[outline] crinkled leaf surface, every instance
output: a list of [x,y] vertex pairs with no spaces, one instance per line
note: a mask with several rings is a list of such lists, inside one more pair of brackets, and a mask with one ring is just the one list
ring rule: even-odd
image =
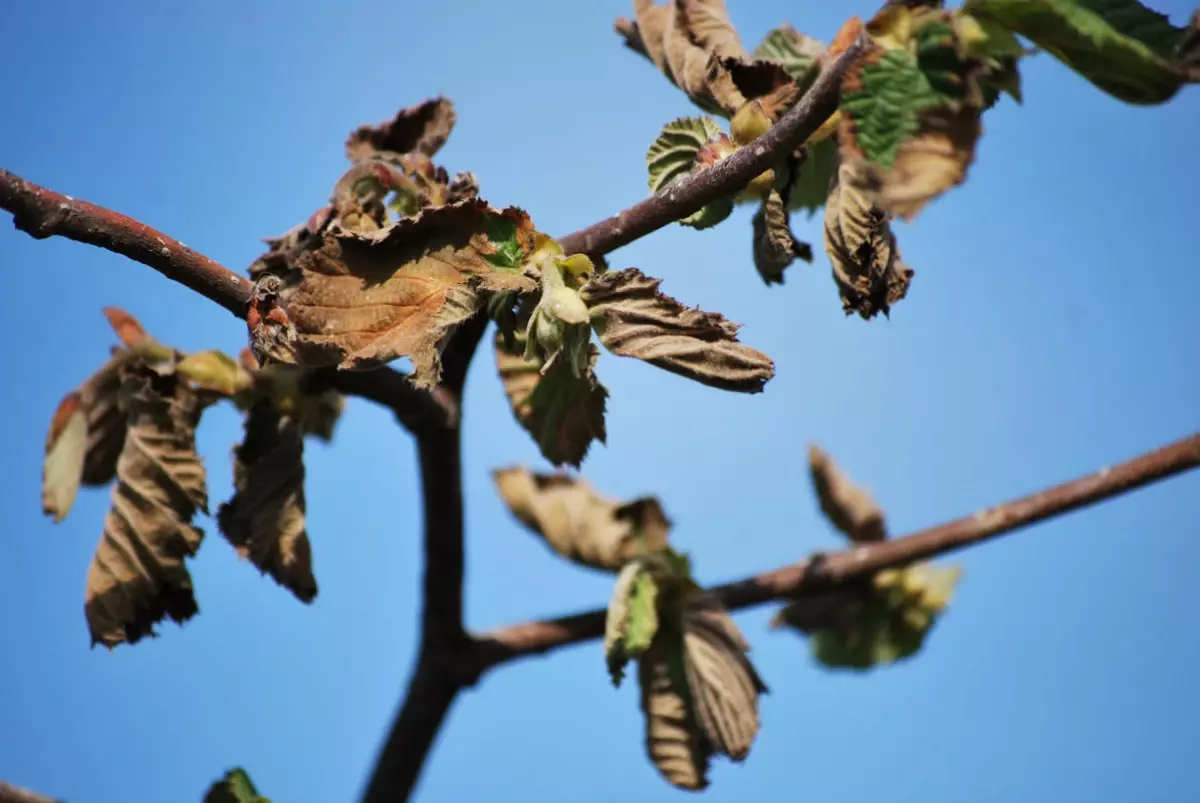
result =
[[646,562],[635,558],[624,565],[619,573],[607,611],[604,647],[609,672],[614,686],[620,686],[626,664],[648,650],[658,630],[658,606],[659,588],[654,576]]
[[298,276],[289,276],[278,296],[294,330],[291,343],[297,363],[312,366],[335,364],[344,369],[372,369],[404,355],[413,358],[413,383],[426,388],[435,385],[440,375],[440,349],[453,329],[480,307],[479,290],[533,290],[536,285],[517,268],[506,267],[516,253],[529,254],[535,233],[527,215],[518,209],[496,210],[481,201],[468,201],[426,210],[373,233],[357,234],[335,228],[321,236],[321,244],[296,260]]
[[346,154],[349,159],[356,161],[394,154],[419,153],[432,158],[447,140],[456,121],[456,114],[451,101],[443,97],[437,97],[400,110],[392,120],[373,126],[362,126],[352,132],[346,143]]
[[677,632],[658,638],[649,650],[638,661],[638,677],[640,693],[640,706],[644,714],[646,751],[649,757],[662,777],[677,788],[692,791],[704,790],[708,785],[707,773],[713,749],[701,730],[692,709],[692,699],[685,670],[681,635]]
[[317,584],[313,575],[311,548],[306,528],[306,510],[304,484],[303,431],[296,418],[281,415],[270,401],[260,401],[249,410],[246,418],[244,440],[234,451],[233,478],[236,492],[230,501],[220,506],[217,513],[218,526],[240,557],[247,558],[261,571],[289,590],[303,602],[311,602],[317,594]]
[[814,444],[810,446],[808,453],[810,473],[822,512],[852,543],[864,543],[883,541],[887,536],[885,519],[883,510],[866,490],[856,485],[828,454]]
[[[653,194],[665,192],[672,183],[692,173],[694,169],[702,169],[709,165],[697,163],[698,154],[708,143],[728,139],[720,127],[708,116],[691,118],[679,118],[666,125],[647,151],[646,158],[650,189]],[[724,198],[710,203],[698,211],[680,220],[681,224],[700,229],[708,228],[722,221],[731,213],[733,206],[732,199]],[[733,152],[731,141],[728,151]]]
[[797,239],[790,228],[788,202],[778,189],[772,188],[765,195],[752,221],[753,229],[753,253],[755,266],[761,278],[768,284],[784,282],[784,270],[797,258],[812,262],[812,246]]
[[801,89],[807,89],[819,71],[818,59],[825,47],[822,42],[799,32],[788,23],[770,31],[752,53],[757,58],[778,63],[797,81]]
[[670,524],[658,500],[652,497],[642,497],[626,503],[620,503],[599,494],[584,480],[559,473],[550,475],[536,474],[522,467],[513,467],[494,471],[493,478],[500,496],[517,519],[546,542],[559,555],[579,565],[615,572],[631,559],[665,548]]
[[1159,104],[1170,100],[1184,84],[1200,80],[1200,66],[1190,60],[1181,59],[1180,47],[1188,31],[1171,25],[1167,17],[1146,7],[1135,0],[971,0],[967,7],[972,13],[989,17],[1031,40],[1106,93],[1127,103],[1143,105]]
[[93,642],[111,647],[123,642],[132,643],[153,632],[153,626],[167,616],[180,624],[197,612],[191,579],[183,560],[197,551],[204,533],[190,523],[197,510],[207,513],[205,472],[195,447],[195,431],[203,405],[200,396],[168,366],[158,368],[135,364],[123,368],[121,393],[129,427],[116,468],[117,482],[112,491],[112,506],[105,520],[104,531],[88,572],[85,611]]
[[581,376],[574,376],[566,360],[558,362],[543,374],[541,359],[526,359],[524,334],[515,335],[512,344],[506,344],[503,333],[498,331],[494,343],[494,351],[498,372],[515,417],[524,429],[534,438],[545,458],[555,465],[580,466],[594,440],[604,444],[606,438],[605,409],[608,392],[596,377],[594,369],[598,351],[594,345],[588,344],[588,370]]
[[223,778],[213,784],[206,793],[203,803],[272,803],[269,799],[258,794],[257,790],[246,771],[240,767],[229,770]]
[[737,341],[738,326],[718,314],[685,308],[681,303],[659,291],[660,280],[647,277],[634,267],[621,271],[610,271],[598,274],[581,289],[581,295],[591,311],[593,326],[602,344],[614,354],[638,358],[669,371],[719,389],[750,393],[760,392],[765,384],[774,374],[774,363],[768,356]]
[[859,158],[841,162],[838,178],[826,201],[824,228],[825,249],[832,263],[833,275],[847,315],[855,311],[866,320],[880,312],[887,314],[891,306],[904,297],[914,272],[899,261],[899,253],[887,214],[874,203],[875,195],[868,186],[872,169]]

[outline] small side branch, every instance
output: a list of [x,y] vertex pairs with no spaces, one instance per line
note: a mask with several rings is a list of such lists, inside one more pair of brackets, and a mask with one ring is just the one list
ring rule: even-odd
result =
[[830,61],[802,98],[776,122],[765,135],[712,167],[680,180],[663,193],[646,199],[608,218],[559,239],[560,244],[566,253],[584,253],[594,256],[603,255],[699,210],[712,201],[740,190],[756,177],[791,153],[820,127],[837,109],[843,76],[865,44],[860,37],[844,52]]
[[[1044,491],[977,512],[973,515],[901,537],[868,546],[857,547],[710,589],[728,609],[737,610],[773,601],[801,598],[887,569],[949,553],[1122,494],[1200,466],[1200,433],[1122,463]],[[480,663],[486,667],[601,637],[604,632],[606,610],[597,610],[555,619],[516,625],[498,630],[479,639]]]
[[24,788],[12,786],[0,780],[0,803],[61,803],[54,799]]

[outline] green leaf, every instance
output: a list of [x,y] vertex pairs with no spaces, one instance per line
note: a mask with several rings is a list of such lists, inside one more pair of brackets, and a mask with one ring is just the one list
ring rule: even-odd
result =
[[836,140],[830,137],[808,146],[808,157],[799,169],[789,196],[789,208],[793,210],[806,210],[810,217],[823,207],[838,167],[838,156]]
[[259,794],[245,770],[239,767],[229,770],[222,779],[213,784],[206,793],[202,803],[272,803],[269,799]]
[[[673,182],[688,174],[695,167],[697,154],[710,140],[723,137],[724,133],[720,127],[712,118],[705,116],[693,118],[680,118],[667,124],[647,151],[646,158],[650,191],[655,194],[662,192]],[[733,200],[729,198],[715,201],[678,222],[697,229],[705,229],[720,223],[733,211]]]
[[826,49],[822,42],[799,32],[790,25],[786,24],[771,31],[755,49],[753,54],[756,58],[775,62],[781,65],[803,90],[814,80],[818,72],[817,57]]
[[517,236],[518,229],[517,222],[509,218],[489,217],[485,223],[485,233],[488,239],[497,249],[494,253],[484,254],[484,258],[490,263],[500,268],[519,269],[524,261],[525,253]]
[[1133,0],[971,0],[966,9],[980,17],[987,16],[1031,40],[1106,93],[1127,103],[1141,105],[1161,104],[1172,98],[1183,84],[1200,80],[1200,71],[1193,65],[1181,65],[1178,50],[1186,35],[1185,30],[1172,26],[1166,17]]
[[604,647],[609,672],[614,686],[619,686],[624,676],[624,669],[629,660],[635,659],[649,649],[659,627],[658,603],[659,587],[646,561],[638,559],[627,563],[618,576],[608,609]]
[[869,56],[861,68],[854,86],[843,93],[841,110],[854,121],[857,144],[867,159],[885,168],[891,168],[901,144],[916,135],[919,127],[918,115],[922,110],[949,100],[945,94],[936,90],[921,70],[916,56],[906,50],[877,50]]

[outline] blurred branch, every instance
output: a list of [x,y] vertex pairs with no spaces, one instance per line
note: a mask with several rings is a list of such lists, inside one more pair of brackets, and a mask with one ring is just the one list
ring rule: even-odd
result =
[[[809,597],[891,567],[895,567],[945,554],[1031,525],[1128,492],[1200,466],[1200,432],[1120,464],[1043,491],[982,510],[972,515],[898,538],[812,558],[802,563],[710,589],[728,610],[736,610],[775,601]],[[501,663],[601,637],[604,632],[606,611],[602,609],[574,615],[507,627],[478,638],[478,659],[484,670]]]
[[744,147],[715,165],[676,182],[663,194],[655,195],[586,228],[560,238],[559,242],[566,254],[583,253],[595,256],[610,252],[697,211],[710,202],[739,190],[786,155],[791,153],[823,124],[837,109],[843,75],[865,45],[861,36],[844,52],[829,62],[803,97],[751,146]]
[[60,803],[57,800],[26,789],[12,786],[0,780],[0,803]]

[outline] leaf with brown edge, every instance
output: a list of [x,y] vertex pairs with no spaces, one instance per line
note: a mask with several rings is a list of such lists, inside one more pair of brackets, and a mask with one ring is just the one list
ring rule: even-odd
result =
[[111,648],[121,643],[133,643],[154,632],[152,627],[166,617],[181,624],[197,612],[191,577],[184,563],[199,547],[204,531],[190,524],[197,510],[207,513],[205,471],[196,450],[195,431],[203,406],[201,396],[176,374],[171,366],[130,365],[122,367],[121,395],[128,420],[128,430],[116,470],[118,480],[111,493],[112,506],[106,518],[102,537],[88,572],[85,600],[85,612],[93,644],[101,643]]
[[456,122],[456,114],[452,103],[449,99],[439,96],[402,109],[389,121],[374,126],[364,125],[352,132],[346,141],[346,155],[350,160],[355,161],[393,154],[419,153],[432,158],[447,140]]
[[682,615],[685,672],[697,723],[716,753],[725,755],[735,762],[744,761],[759,730],[758,696],[769,691],[746,656],[749,646],[729,615],[710,594],[700,593],[684,598]]
[[[322,234],[319,246],[296,259],[296,269],[275,290],[277,301],[248,324],[257,348],[277,360],[314,367],[332,365],[351,370],[368,370],[406,355],[413,360],[412,382],[419,387],[434,387],[440,376],[440,352],[455,327],[481,307],[480,291],[533,291],[538,284],[523,273],[536,233],[527,215],[518,209],[495,210],[482,201],[475,200],[424,210],[373,233],[359,234],[344,231],[336,225]],[[259,333],[272,325],[272,315],[280,319],[265,337]]]
[[826,201],[824,228],[825,247],[832,265],[832,272],[847,315],[856,312],[864,319],[869,319],[879,312],[888,314],[890,307],[905,296],[914,271],[899,261],[899,253],[887,214],[875,204],[875,195],[870,185],[871,168],[862,159],[848,159],[840,165],[836,181]]
[[965,180],[967,169],[974,160],[976,142],[982,132],[978,109],[966,108],[955,110],[941,108],[923,114],[919,135],[902,143],[892,167],[884,174],[878,194],[878,204],[906,221],[912,220],[928,202]]
[[236,491],[231,500],[218,508],[217,518],[219,529],[241,557],[249,559],[262,573],[267,574],[306,604],[314,600],[318,589],[312,570],[311,548],[306,528],[306,508],[304,486],[303,431],[296,419],[282,415],[268,399],[255,404],[246,415],[244,440],[234,451],[233,479]]
[[82,406],[80,393],[74,390],[64,398],[55,412],[46,441],[43,471],[42,498],[43,513],[52,516],[56,524],[64,519],[72,506],[81,483],[88,443],[87,418]]
[[782,284],[784,280],[784,271],[797,257],[810,263],[813,257],[811,246],[795,238],[790,228],[790,219],[787,201],[778,189],[773,188],[768,191],[753,218],[753,253],[755,266],[763,281],[769,285],[775,283]]
[[774,363],[769,357],[739,342],[737,338],[738,325],[717,314],[684,307],[681,303],[658,290],[661,280],[648,277],[635,268],[598,274],[581,289],[581,295],[591,311],[593,327],[603,345],[614,354],[641,359],[663,369],[716,388],[756,394],[774,374]]
[[493,479],[498,492],[508,508],[521,523],[544,540],[548,546],[565,559],[586,567],[615,572],[630,560],[665,548],[671,523],[655,497],[641,497],[626,503],[620,503],[599,494],[584,480],[563,474],[536,474],[521,466],[493,470]]
[[883,510],[867,491],[857,486],[827,453],[814,444],[809,446],[808,457],[811,477],[822,511],[834,526],[853,543],[869,543],[885,540],[888,535]]
[[514,415],[523,428],[534,438],[545,458],[555,465],[580,466],[594,440],[604,444],[606,439],[605,410],[608,392],[595,376],[595,365],[599,349],[588,343],[588,368],[582,377],[573,376],[568,361],[556,362],[545,374],[541,373],[543,365],[539,359],[527,359],[525,355],[526,338],[523,330],[513,333],[513,342],[506,347],[503,331],[497,331],[494,346],[497,369]]
[[647,652],[638,659],[638,678],[640,690],[640,707],[644,714],[645,744],[648,755],[662,777],[677,788],[690,791],[701,791],[709,785],[707,775],[713,747],[700,729],[694,713],[685,669],[681,636],[677,632],[671,637],[666,635],[658,637]]
[[[634,0],[637,39],[646,56],[702,110],[731,117],[749,100],[762,97],[773,97],[772,107],[785,104],[777,96],[796,93],[794,82],[784,67],[777,62],[751,57],[745,50],[729,19],[724,0],[669,0],[663,5],[647,0]],[[634,34],[624,32],[618,24],[618,30],[629,42]]]

